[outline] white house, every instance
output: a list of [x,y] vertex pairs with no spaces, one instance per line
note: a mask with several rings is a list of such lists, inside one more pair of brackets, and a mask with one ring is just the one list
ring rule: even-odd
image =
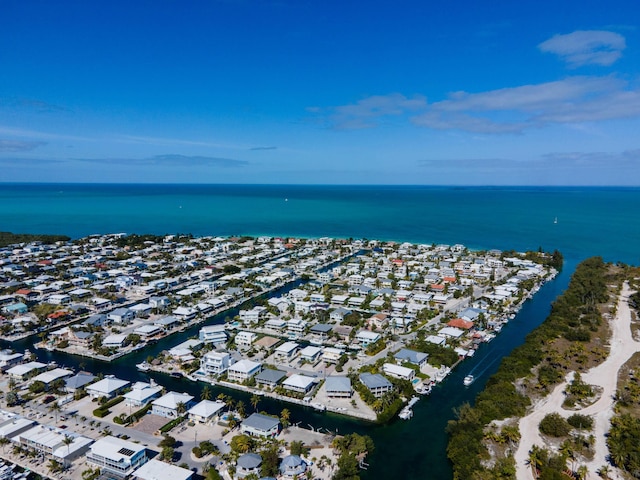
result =
[[407,380],[412,380],[415,376],[415,372],[413,369],[395,364],[389,363],[385,363],[383,366],[383,372],[388,375],[395,378]]
[[209,351],[201,358],[200,369],[207,375],[214,376],[218,376],[226,372],[233,362],[233,359],[228,352]]
[[206,400],[203,400],[190,408],[187,413],[190,419],[196,422],[203,423],[208,423],[216,419],[220,412],[227,405],[223,402]]
[[360,342],[363,347],[366,347],[371,344],[377,342],[381,338],[381,334],[379,333],[366,330],[360,330],[356,335],[355,339]]
[[199,332],[199,339],[206,343],[211,343],[216,344],[225,343],[227,340],[227,334],[225,329],[225,325],[209,325],[201,328]]
[[106,436],[98,440],[91,446],[89,451],[86,456],[89,465],[97,467],[102,470],[116,475],[120,478],[125,478],[131,474],[139,467],[147,462],[146,448],[139,444],[111,436]]
[[254,375],[260,372],[262,367],[261,363],[252,361],[251,360],[243,359],[230,366],[227,371],[228,379],[231,381],[239,382],[240,383],[245,381]]
[[102,397],[111,398],[115,396],[130,385],[129,381],[119,379],[113,376],[109,376],[87,387],[86,390],[89,395],[94,398],[98,398]]
[[180,414],[178,411],[180,405],[184,406],[186,412],[192,406],[194,397],[186,393],[168,392],[168,393],[157,399],[152,402],[152,414],[170,418],[178,417]]
[[298,393],[306,394],[308,392],[313,389],[316,382],[315,378],[303,375],[297,374],[293,374],[282,383],[283,387],[288,390]]
[[145,405],[150,401],[160,396],[163,387],[154,384],[143,382],[136,382],[132,387],[131,391],[127,392],[123,396],[125,399],[125,404],[134,407],[141,407]]
[[284,343],[275,349],[274,356],[277,361],[284,362],[289,361],[294,358],[300,346],[297,343],[289,341]]
[[235,342],[238,348],[250,348],[253,343],[257,338],[256,334],[252,332],[239,331],[235,338]]

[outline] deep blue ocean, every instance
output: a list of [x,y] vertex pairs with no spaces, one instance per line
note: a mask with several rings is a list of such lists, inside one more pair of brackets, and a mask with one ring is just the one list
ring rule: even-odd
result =
[[[276,415],[285,406],[292,411],[292,421],[344,434],[355,431],[372,436],[377,448],[368,458],[369,470],[361,474],[366,480],[388,478],[449,480],[453,474],[446,456],[446,424],[453,416],[453,409],[464,402],[472,402],[499,364],[499,360],[524,340],[525,335],[547,318],[552,301],[564,290],[578,262],[596,254],[611,262],[640,263],[640,188],[577,188],[333,186],[175,185],[80,185],[0,184],[0,230],[21,233],[60,233],[75,238],[96,233],[191,233],[195,235],[260,235],[318,237],[324,236],[366,238],[427,243],[462,243],[474,249],[558,249],[565,255],[565,268],[557,279],[544,285],[492,343],[482,346],[474,357],[462,363],[447,380],[414,407],[415,417],[407,423],[397,419],[385,425],[376,425],[264,398],[259,407]],[[132,380],[145,380],[147,376],[129,366],[196,333],[200,327],[195,327],[112,364],[38,349],[38,359],[108,373]],[[198,395],[202,385],[153,373],[165,387]],[[462,386],[462,378],[472,370],[477,379],[468,389]],[[16,349],[32,348],[32,339],[13,344]],[[247,394],[224,391],[249,402]],[[211,318],[208,323],[222,322],[222,318]]]

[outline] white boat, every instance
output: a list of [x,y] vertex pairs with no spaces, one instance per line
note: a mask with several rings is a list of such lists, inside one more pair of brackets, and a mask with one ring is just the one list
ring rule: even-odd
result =
[[463,383],[466,387],[467,386],[471,385],[474,381],[475,379],[473,375],[468,375],[464,378]]
[[326,406],[324,404],[318,403],[312,403],[311,406],[317,410],[321,411],[325,411],[326,410]]
[[413,415],[413,411],[407,406],[408,407],[404,407],[398,415],[399,418],[405,420],[411,419]]
[[145,362],[138,364],[136,366],[137,369],[142,371],[146,371],[150,370],[151,366],[149,363]]

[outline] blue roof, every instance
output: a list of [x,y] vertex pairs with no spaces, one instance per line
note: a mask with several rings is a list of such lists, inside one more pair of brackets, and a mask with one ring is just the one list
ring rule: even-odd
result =
[[360,381],[368,388],[371,389],[385,387],[392,387],[392,383],[383,376],[379,374],[361,373],[359,377]]

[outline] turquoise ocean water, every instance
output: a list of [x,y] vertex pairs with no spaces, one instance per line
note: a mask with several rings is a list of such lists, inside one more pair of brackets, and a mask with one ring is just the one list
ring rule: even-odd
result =
[[[372,435],[377,447],[368,460],[371,466],[362,476],[367,479],[392,478],[450,480],[452,471],[446,457],[446,424],[456,406],[472,400],[499,364],[500,359],[523,341],[525,335],[546,318],[551,303],[566,286],[578,261],[597,254],[610,261],[640,264],[640,188],[528,188],[319,186],[60,185],[0,184],[0,231],[35,233],[58,233],[78,237],[95,233],[192,233],[196,235],[285,235],[314,237],[327,236],[364,238],[431,243],[462,243],[473,248],[561,250],[566,258],[565,268],[556,280],[545,285],[493,342],[482,346],[473,358],[464,362],[448,379],[414,407],[415,417],[407,422],[397,420],[385,425],[369,424],[330,414],[322,414],[307,408],[288,405],[294,422],[343,433],[355,431]],[[101,371],[132,380],[147,378],[129,366],[156,352],[146,350],[110,364],[38,350],[39,359],[77,367],[83,362],[89,370]],[[159,376],[157,380],[168,388],[199,395],[200,385]],[[158,351],[196,333],[197,328],[153,345]],[[259,407],[276,414],[286,405],[264,397]],[[477,379],[470,388],[462,388],[462,378],[472,370]],[[17,349],[32,348],[30,339],[14,345]],[[234,391],[233,395],[248,402],[246,395]]]
[[196,235],[266,234],[275,235],[361,237],[432,243],[463,243],[470,247],[512,249],[558,248],[569,258],[577,259],[600,254],[608,260],[638,263],[640,256],[637,247],[640,243],[640,188],[545,188],[342,186],[161,185],[82,185],[0,184],[0,228],[16,232],[61,233],[76,237],[97,233],[192,233]]

